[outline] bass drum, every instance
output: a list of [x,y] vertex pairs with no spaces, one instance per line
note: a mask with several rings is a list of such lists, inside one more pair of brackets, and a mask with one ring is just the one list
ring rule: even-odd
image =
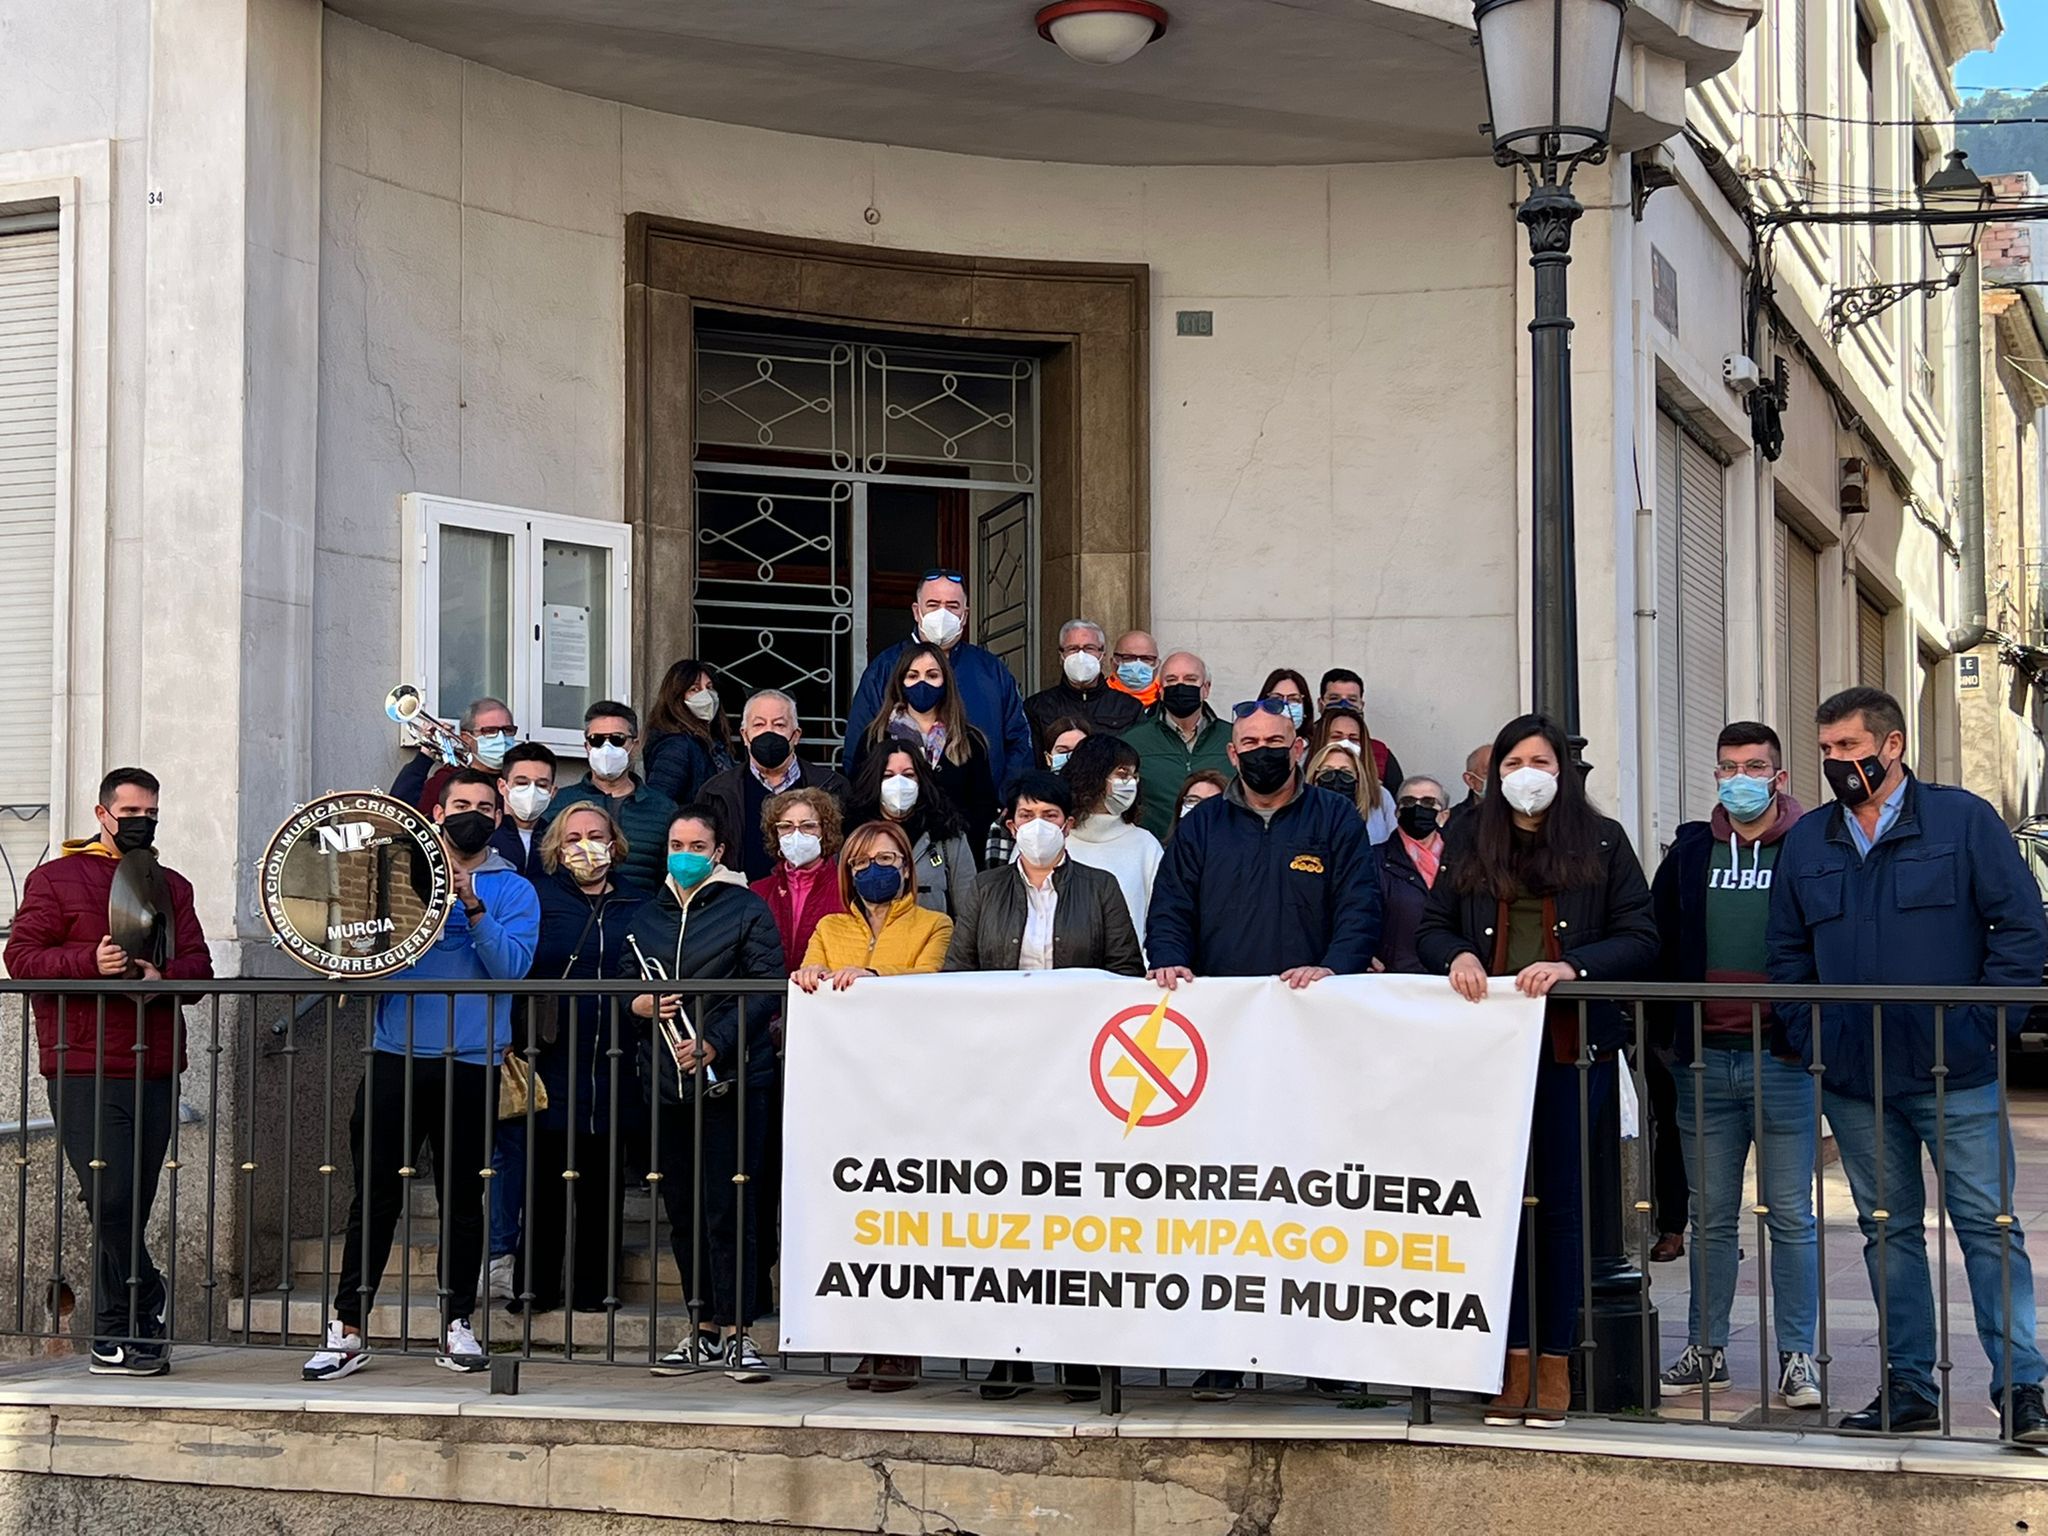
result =
[[261,871],[261,904],[274,944],[310,970],[334,977],[364,979],[388,975],[415,962],[438,940],[453,907],[452,883],[446,851],[432,822],[413,806],[379,791],[330,794],[300,807],[274,834],[265,851]]

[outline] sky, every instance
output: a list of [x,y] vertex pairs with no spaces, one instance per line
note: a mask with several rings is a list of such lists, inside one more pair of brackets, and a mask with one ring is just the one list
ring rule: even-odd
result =
[[1966,89],[1983,87],[2028,90],[2048,83],[2048,0],[1999,0],[2006,27],[1996,50],[1972,53],[1959,64],[1954,75],[1958,88]]

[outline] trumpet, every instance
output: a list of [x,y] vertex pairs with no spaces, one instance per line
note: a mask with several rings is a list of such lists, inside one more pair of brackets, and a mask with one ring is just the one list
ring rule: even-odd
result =
[[474,765],[474,743],[469,734],[426,711],[422,691],[413,685],[401,684],[392,688],[386,696],[385,711],[390,719],[408,729],[421,745],[431,744],[448,765],[458,767],[469,767]]
[[[669,1046],[671,1058],[676,1064],[678,1101],[688,1103],[691,1095],[690,1079],[685,1076],[680,1057],[685,1041],[696,1041],[697,1035],[681,1013],[673,1020],[663,1016],[658,995],[654,999],[653,1020]],[[628,934],[627,941],[646,981],[670,980],[660,962],[647,956],[633,935]],[[707,1060],[703,1065],[706,1098],[716,1098],[725,1094],[730,1086],[729,1081],[721,1079]]]

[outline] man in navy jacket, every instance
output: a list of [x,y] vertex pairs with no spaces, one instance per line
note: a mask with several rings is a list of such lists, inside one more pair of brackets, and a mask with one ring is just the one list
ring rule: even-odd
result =
[[1179,821],[1156,876],[1146,928],[1151,980],[1167,988],[1202,975],[1277,975],[1299,989],[1331,974],[1368,972],[1380,938],[1382,909],[1376,857],[1355,804],[1340,795],[1306,784],[1299,773],[1304,745],[1287,715],[1263,700],[1238,706],[1228,753],[1238,775],[1224,795],[1203,801]]
[[[1997,1066],[1999,1009],[1934,1005],[1972,986],[2039,987],[2048,946],[2040,894],[1995,809],[1966,790],[1922,784],[1907,770],[1904,714],[1894,698],[1874,688],[1852,688],[1825,701],[1817,712],[1824,770],[1839,804],[1807,814],[1784,839],[1773,886],[1767,939],[1769,975],[1777,983],[1912,986],[1930,1000],[1884,1006],[1879,1029],[1870,1004],[1823,1004],[1816,1040],[1808,1005],[1780,1005],[1792,1046],[1822,1066],[1825,1107],[1857,1205],[1872,1288],[1885,1299],[1889,1359],[1876,1399],[1845,1427],[1897,1431],[1940,1427],[1939,1393],[1933,1374],[1937,1344],[1924,1235],[1922,1149],[1945,1137],[1945,1204],[1963,1252],[1979,1336],[1992,1366],[1993,1404],[2010,1409],[2009,1434],[2027,1443],[2048,1443],[2031,1266],[2010,1203],[2015,1163],[2001,1115]],[[2025,1011],[2016,1007],[2005,1022],[2016,1029]]]
[[879,711],[887,685],[908,646],[922,642],[942,646],[953,669],[962,704],[970,722],[986,739],[992,780],[999,794],[1013,775],[1039,763],[1019,684],[1005,663],[993,653],[965,640],[969,607],[962,573],[938,569],[925,572],[912,606],[915,634],[874,657],[864,672],[849,713],[842,768],[852,774],[858,745]]

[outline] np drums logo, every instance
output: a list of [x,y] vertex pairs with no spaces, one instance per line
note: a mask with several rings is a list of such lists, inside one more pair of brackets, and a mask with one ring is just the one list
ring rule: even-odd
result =
[[314,829],[321,851],[337,855],[358,852],[390,841],[390,837],[380,837],[378,827],[370,822],[352,821],[341,823],[318,825]]
[[1091,1060],[1091,1076],[1095,1093],[1106,1110],[1124,1125],[1124,1132],[1168,1124],[1189,1112],[1205,1087],[1209,1064],[1205,1042],[1188,1020],[1169,1006],[1172,994],[1165,994],[1154,1006],[1129,1008],[1109,1019],[1095,1038]]
[[431,822],[414,807],[379,792],[328,795],[299,808],[277,831],[264,854],[260,887],[264,915],[277,947],[308,968],[331,976],[362,979],[386,975],[412,964],[438,941],[451,909],[451,877],[446,852]]

